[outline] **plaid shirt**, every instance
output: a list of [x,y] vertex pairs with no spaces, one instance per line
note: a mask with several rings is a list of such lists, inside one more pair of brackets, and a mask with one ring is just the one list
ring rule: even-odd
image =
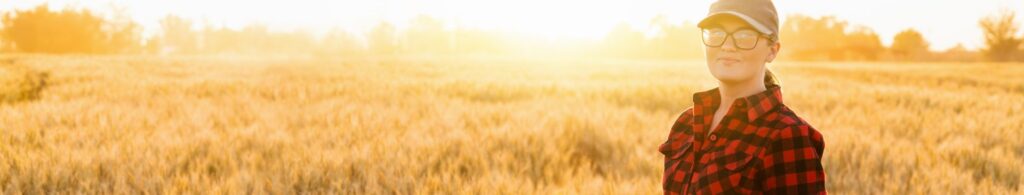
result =
[[721,101],[718,88],[693,95],[694,106],[682,113],[673,126],[667,141],[659,147],[659,151],[665,155],[665,167],[663,181],[664,194],[825,194],[825,175],[821,162],[824,146],[823,136],[782,103],[779,86],[770,86],[767,91],[736,100],[715,131],[708,133],[715,112]]

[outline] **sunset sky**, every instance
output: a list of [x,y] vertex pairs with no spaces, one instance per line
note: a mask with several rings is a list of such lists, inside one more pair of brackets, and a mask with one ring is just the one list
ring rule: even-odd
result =
[[[664,14],[674,23],[699,20],[706,12],[711,1],[677,0],[673,1],[661,0],[602,1],[584,0],[404,0],[324,1],[302,0],[276,1],[259,0],[245,1],[180,0],[4,0],[0,2],[0,11],[31,8],[46,2],[53,8],[60,9],[67,6],[82,7],[108,14],[113,4],[124,9],[145,28],[145,34],[150,35],[159,30],[158,20],[169,14],[235,28],[256,22],[264,23],[277,30],[303,29],[320,32],[336,27],[362,33],[380,21],[389,21],[401,28],[414,16],[424,14],[435,16],[450,25],[526,33],[558,38],[600,39],[619,22],[628,22],[637,30],[645,30],[651,18]],[[855,25],[865,25],[879,33],[884,44],[889,45],[894,34],[906,28],[917,28],[932,44],[932,50],[943,50],[961,42],[970,50],[982,47],[982,35],[977,23],[980,18],[1002,9],[1018,12],[1018,21],[1024,21],[1024,0],[933,0],[927,1],[855,0],[833,1],[811,0],[777,0],[776,4],[781,16],[797,13],[814,16],[834,15]]]

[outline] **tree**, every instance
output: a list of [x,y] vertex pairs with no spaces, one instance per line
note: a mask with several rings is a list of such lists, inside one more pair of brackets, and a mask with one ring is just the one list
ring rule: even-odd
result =
[[427,15],[419,15],[410,22],[410,27],[406,32],[404,45],[409,52],[418,53],[438,53],[450,51],[451,45],[450,40],[450,34],[445,31],[443,22]]
[[362,45],[356,37],[345,31],[337,28],[331,30],[321,39],[318,52],[319,55],[326,56],[354,56],[360,54],[363,49]]
[[790,15],[780,28],[780,39],[788,53],[788,57],[799,60],[841,60],[845,55],[845,40],[847,23],[832,16],[827,16],[819,18],[814,18],[801,15]]
[[199,44],[199,40],[198,33],[192,29],[192,21],[172,15],[168,15],[159,21],[162,29],[157,42],[156,40],[153,44],[157,44],[161,45],[161,52],[190,53],[194,53],[198,52]]
[[894,55],[897,59],[906,60],[922,60],[928,53],[929,43],[924,39],[921,33],[913,29],[907,29],[896,34],[891,48]]
[[11,45],[9,42],[2,39],[2,36],[0,36],[0,52],[12,52]]
[[852,29],[845,37],[843,40],[845,48],[848,53],[847,59],[873,60],[877,60],[879,56],[885,49],[880,40],[879,36],[872,30],[863,26],[857,26]]
[[369,32],[367,36],[369,41],[369,46],[370,50],[376,54],[395,54],[397,50],[396,29],[392,24],[385,22],[381,22]]
[[606,50],[611,56],[624,57],[640,57],[643,53],[645,37],[643,33],[638,31],[634,31],[629,24],[623,22],[615,26],[606,36]]
[[139,47],[139,28],[137,24],[123,15],[112,20],[107,20],[87,10],[73,10],[69,9],[57,12],[49,9],[47,5],[40,5],[33,9],[17,11],[3,15],[3,28],[2,37],[9,42],[17,51],[33,53],[85,53],[100,54],[128,52]]
[[978,52],[969,50],[962,44],[958,44],[953,47],[946,50],[935,55],[936,60],[945,61],[952,61],[965,62],[976,61],[981,58],[978,56]]
[[670,24],[665,15],[660,15],[651,20],[650,25],[654,32],[658,32],[652,38],[650,46],[653,50],[652,56],[663,58],[702,58],[703,48],[700,31],[695,24],[689,22],[685,22],[678,26]]
[[456,53],[463,54],[474,54],[489,53],[493,54],[503,52],[505,52],[504,44],[501,34],[494,32],[471,28],[456,28],[454,34],[455,32],[455,39],[453,48]]
[[133,21],[127,12],[127,8],[111,5],[114,12],[113,18],[106,22],[103,28],[105,32],[108,32],[109,45],[116,48],[110,48],[111,52],[122,53],[137,53],[141,51],[142,47],[140,44],[142,41],[142,27]]
[[1003,61],[1017,60],[1022,59],[1017,56],[1022,42],[1022,38],[1016,35],[1019,27],[1015,20],[1015,12],[1004,10],[995,15],[988,16],[980,20],[979,24],[984,32],[986,48],[982,51],[987,59],[993,61]]

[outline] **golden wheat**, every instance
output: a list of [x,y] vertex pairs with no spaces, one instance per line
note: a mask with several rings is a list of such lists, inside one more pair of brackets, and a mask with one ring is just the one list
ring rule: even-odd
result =
[[[22,74],[47,76],[3,77],[4,89],[38,86],[38,97],[0,103],[0,193],[214,193],[475,194],[659,194],[663,158],[657,151],[676,115],[690,104],[691,93],[715,87],[701,61],[625,61],[603,60],[479,58],[438,59],[404,58],[331,59],[218,57],[104,57],[6,56],[2,71],[19,70]],[[824,134],[826,141],[825,163],[829,192],[843,194],[1019,194],[1024,192],[1024,68],[1016,64],[778,63],[772,65],[782,81],[785,102]]]

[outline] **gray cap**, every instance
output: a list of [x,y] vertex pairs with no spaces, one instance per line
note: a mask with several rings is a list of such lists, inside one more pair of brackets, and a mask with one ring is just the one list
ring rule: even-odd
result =
[[779,22],[777,12],[774,5],[771,0],[719,0],[711,5],[708,15],[698,23],[698,27],[702,28],[714,22],[714,20],[729,15],[737,17],[745,21],[759,31],[773,38],[773,41],[778,39]]

